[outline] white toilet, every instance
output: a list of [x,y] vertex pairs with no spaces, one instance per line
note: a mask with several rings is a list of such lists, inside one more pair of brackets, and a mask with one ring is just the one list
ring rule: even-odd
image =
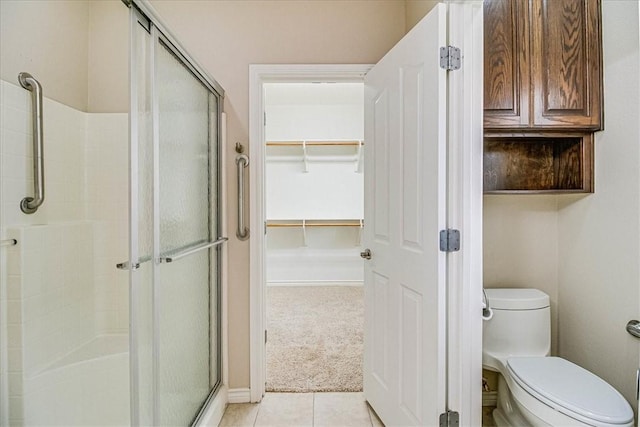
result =
[[484,322],[483,353],[483,368],[500,372],[497,409],[493,413],[497,427],[542,426],[584,426],[607,427],[633,426],[634,415],[631,407],[618,391],[596,375],[562,358],[550,357],[550,307],[548,295],[536,289],[486,289],[487,303],[494,315]]

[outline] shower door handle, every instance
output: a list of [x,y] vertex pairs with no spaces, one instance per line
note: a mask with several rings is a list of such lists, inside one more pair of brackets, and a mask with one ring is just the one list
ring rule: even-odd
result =
[[125,262],[124,262],[116,264],[116,268],[120,270],[136,270],[140,267],[140,263],[137,263],[131,264],[127,261]]
[[140,268],[141,264],[145,263],[151,260],[151,257],[147,256],[141,258],[135,263],[131,263],[128,261],[123,262],[119,263],[116,264],[116,268],[120,270],[132,270],[134,271]]
[[164,256],[159,258],[158,262],[163,263],[170,263],[175,261],[206,249],[221,245],[229,239],[225,237],[221,237],[215,241],[208,242],[186,248],[176,253],[169,255]]

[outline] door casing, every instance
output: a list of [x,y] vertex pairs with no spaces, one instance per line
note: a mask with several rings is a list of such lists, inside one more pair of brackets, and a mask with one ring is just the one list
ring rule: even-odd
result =
[[[449,116],[448,124],[449,146],[447,155],[448,173],[447,227],[460,229],[462,250],[450,256],[447,268],[448,285],[447,312],[448,335],[447,356],[447,409],[460,412],[460,425],[481,425],[482,329],[482,106],[483,87],[482,0],[466,0],[448,2],[449,44],[460,48],[463,53],[463,66],[461,70],[449,72],[448,80]],[[264,344],[266,324],[264,287],[265,281],[265,246],[264,225],[266,221],[264,179],[265,148],[263,87],[264,83],[361,81],[372,65],[326,65],[277,64],[277,65],[250,65],[250,167],[250,225],[251,229],[250,250],[250,387],[248,399],[252,402],[260,402],[265,392],[265,351]]]
[[265,152],[264,117],[264,83],[354,82],[363,82],[366,73],[372,65],[296,65],[278,64],[276,65],[250,65],[250,142],[250,193],[250,228],[251,232],[250,245],[250,402],[260,402],[265,392],[266,371],[265,340],[266,321],[264,287],[266,282],[265,265],[265,223],[266,219],[265,200],[265,172],[264,165],[266,156]]

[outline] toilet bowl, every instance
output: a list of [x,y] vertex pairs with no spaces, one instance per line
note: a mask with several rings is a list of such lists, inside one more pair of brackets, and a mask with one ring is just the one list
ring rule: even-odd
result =
[[549,356],[550,344],[550,318],[549,297],[537,289],[486,289],[487,303],[493,312],[493,317],[484,322],[483,353],[483,368],[499,372],[498,402],[493,414],[497,426],[566,426],[633,427],[633,411],[628,403],[617,390],[596,375],[562,358]]

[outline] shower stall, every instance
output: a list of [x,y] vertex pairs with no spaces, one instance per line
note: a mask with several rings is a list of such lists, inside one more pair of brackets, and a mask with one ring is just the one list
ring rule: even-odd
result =
[[147,1],[32,1],[1,1],[0,92],[0,425],[195,425],[222,386],[221,325],[222,252],[225,248],[222,197],[222,89],[188,54],[162,24]]

